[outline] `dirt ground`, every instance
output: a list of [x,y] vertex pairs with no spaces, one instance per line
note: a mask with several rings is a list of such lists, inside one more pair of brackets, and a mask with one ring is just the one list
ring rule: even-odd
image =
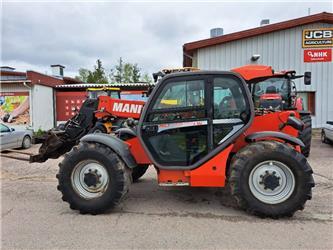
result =
[[[307,202],[305,210],[297,212],[292,218],[276,220],[257,218],[237,209],[234,205],[233,199],[222,189],[214,188],[185,188],[159,187],[156,182],[156,174],[154,169],[150,169],[140,182],[133,184],[127,197],[118,208],[107,214],[94,216],[88,215],[81,215],[77,212],[70,209],[67,203],[62,202],[60,193],[56,190],[57,182],[55,176],[58,170],[57,166],[61,159],[48,161],[42,164],[31,164],[1,157],[1,249],[61,249],[65,248],[102,249],[146,248],[153,249],[159,248],[180,249],[210,249],[233,248],[256,249],[260,248],[269,249],[333,249],[333,146],[322,144],[318,138],[314,138],[311,155],[309,161],[315,173],[316,186],[313,190],[313,199]],[[38,146],[36,145],[29,151],[37,151]]]

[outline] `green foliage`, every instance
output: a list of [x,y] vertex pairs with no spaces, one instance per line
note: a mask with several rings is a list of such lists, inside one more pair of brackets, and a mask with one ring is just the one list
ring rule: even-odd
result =
[[87,69],[81,68],[79,70],[79,75],[75,77],[77,79],[83,82],[94,83],[107,83],[111,82],[122,83],[133,83],[142,81],[152,83],[152,78],[146,73],[142,75],[141,70],[137,63],[129,63],[123,61],[122,57],[120,57],[116,65],[110,70],[110,75],[106,76],[105,70],[100,59],[98,59],[95,66],[93,71]]
[[47,131],[45,131],[40,128],[35,132],[34,133],[35,138],[36,137],[40,137],[44,135],[46,132]]
[[140,74],[141,69],[138,66],[138,64],[133,64],[132,67],[132,78],[133,82],[138,82],[140,81],[141,73]]
[[100,59],[99,58],[96,62],[96,64],[93,71],[87,69],[81,68],[79,70],[79,76],[76,77],[76,79],[78,79],[82,81],[82,82],[95,83],[108,83],[108,80],[106,76],[105,70]]
[[118,63],[114,68],[114,69],[113,73],[111,77],[111,81],[116,81],[114,82],[122,83],[123,81],[124,69],[122,57],[120,57]]
[[152,83],[153,81],[152,77],[148,74],[146,73],[141,77],[141,81],[143,82]]
[[87,69],[81,68],[79,70],[79,76],[76,76],[75,78],[83,82],[87,82],[88,80],[89,72],[91,72]]

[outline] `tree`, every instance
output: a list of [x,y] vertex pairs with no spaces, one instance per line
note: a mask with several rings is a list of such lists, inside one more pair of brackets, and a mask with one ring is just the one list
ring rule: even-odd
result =
[[132,80],[133,72],[133,68],[132,64],[128,63],[126,63],[124,64],[123,75],[123,82],[128,83],[133,82]]
[[114,81],[118,83],[130,83],[139,82],[141,77],[141,70],[135,62],[135,64],[129,63],[124,63],[123,59],[120,56],[118,63],[111,72],[110,77],[112,82],[113,81]]
[[153,82],[152,78],[149,74],[145,73],[141,78],[142,83],[143,82],[152,83]]
[[141,69],[139,68],[137,64],[133,64],[132,69],[132,82],[138,82],[140,81],[141,73],[140,74]]
[[87,69],[81,68],[79,70],[79,76],[76,77],[76,79],[78,79],[84,82],[95,83],[108,83],[108,80],[106,76],[105,71],[102,65],[102,62],[99,58],[96,62],[96,64],[93,71]]
[[89,74],[90,71],[88,69],[80,68],[79,71],[79,76],[77,76],[74,78],[83,82],[87,82]]
[[123,81],[123,75],[124,69],[122,57],[120,57],[118,64],[117,66],[116,64],[113,75],[113,79],[111,80],[117,81],[115,82],[122,83]]

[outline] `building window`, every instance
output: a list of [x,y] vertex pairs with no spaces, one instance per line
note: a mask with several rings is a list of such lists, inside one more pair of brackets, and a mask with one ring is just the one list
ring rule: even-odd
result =
[[306,111],[308,111],[312,114],[310,115],[315,115],[315,92],[298,92],[298,95],[302,98],[303,104],[303,109]]

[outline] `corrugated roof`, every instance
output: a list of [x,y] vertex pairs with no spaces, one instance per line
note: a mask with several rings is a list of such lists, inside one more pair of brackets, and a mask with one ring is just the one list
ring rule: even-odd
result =
[[185,62],[187,59],[186,55],[192,55],[193,51],[202,48],[206,47],[220,44],[237,40],[255,36],[273,32],[286,29],[292,28],[298,26],[319,22],[329,23],[333,23],[333,13],[324,12],[322,13],[316,14],[303,17],[286,21],[254,28],[238,32],[228,34],[212,38],[186,43],[183,45],[184,57],[184,61],[183,63],[185,67],[189,64]]
[[143,87],[147,87],[154,84],[152,84],[144,82],[140,83],[123,83],[105,84],[88,83],[82,84],[71,84],[57,85],[54,87],[59,88],[82,88],[101,87],[103,86],[108,87]]

